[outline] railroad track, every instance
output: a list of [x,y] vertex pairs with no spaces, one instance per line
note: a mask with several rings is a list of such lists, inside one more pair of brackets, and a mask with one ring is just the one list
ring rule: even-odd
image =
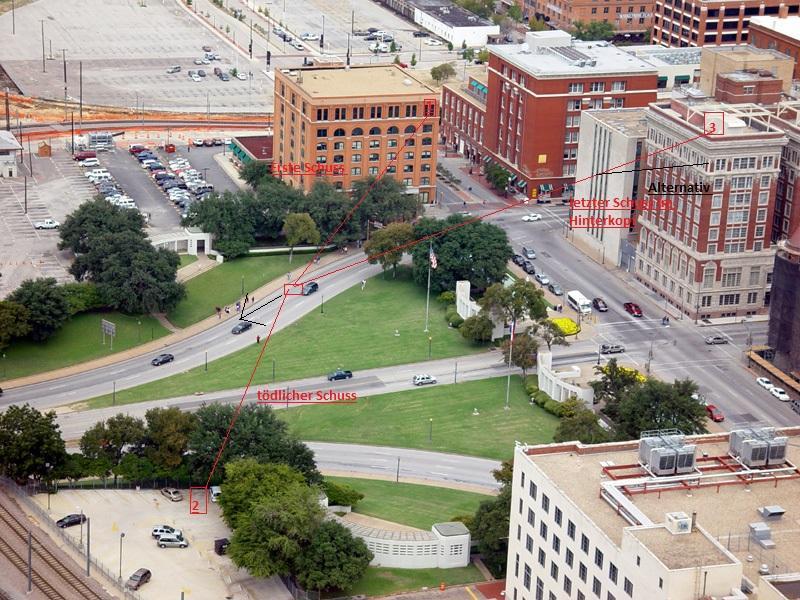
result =
[[[64,584],[74,590],[82,599],[91,600],[105,600],[105,598],[97,593],[69,569],[47,548],[43,545],[33,535],[32,540],[33,552],[55,572],[59,575]],[[17,538],[27,545],[27,535],[28,529],[9,511],[4,506],[0,505],[0,521],[13,531]],[[66,596],[57,590],[53,585],[40,575],[34,566],[32,570],[32,582],[51,600],[68,600],[69,596]],[[23,557],[4,539],[0,536],[0,550],[22,573],[27,574],[27,557]]]

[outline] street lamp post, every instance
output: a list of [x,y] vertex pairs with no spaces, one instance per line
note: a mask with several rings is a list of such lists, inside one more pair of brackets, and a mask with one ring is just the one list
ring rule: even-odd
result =
[[321,311],[320,309],[321,314],[324,314],[324,295],[321,295]]
[[244,275],[242,275],[241,280],[241,295],[244,295],[245,291],[245,286]]
[[432,428],[433,418],[430,418],[429,421],[429,442],[432,442]]
[[125,532],[121,532],[120,534],[119,557],[119,579],[121,582],[122,578],[122,554],[123,540],[125,536]]
[[79,544],[81,548],[83,545],[83,509],[79,507],[78,507],[80,511],[80,540]]
[[428,345],[428,358],[431,359],[432,353],[432,337],[429,336],[428,339],[429,344]]
[[601,359],[601,345],[598,345],[597,360],[597,365],[600,365]]

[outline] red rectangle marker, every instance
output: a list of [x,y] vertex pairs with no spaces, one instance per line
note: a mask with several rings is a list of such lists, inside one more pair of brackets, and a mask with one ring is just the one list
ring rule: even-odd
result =
[[725,112],[704,112],[704,133],[710,136],[725,135]]
[[190,486],[189,491],[189,500],[190,514],[195,515],[202,515],[207,514],[208,508],[208,488],[200,486]]
[[289,283],[284,285],[284,296],[303,296],[303,284],[299,283]]

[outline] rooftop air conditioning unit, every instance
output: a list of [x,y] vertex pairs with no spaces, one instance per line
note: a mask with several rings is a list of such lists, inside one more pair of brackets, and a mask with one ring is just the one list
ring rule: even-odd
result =
[[690,516],[683,512],[666,513],[666,528],[674,535],[691,533],[692,528],[692,522]]
[[788,441],[788,437],[777,437],[769,441],[769,449],[767,463],[769,465],[776,465],[786,463],[786,454]]
[[743,441],[739,454],[739,457],[743,464],[749,467],[754,467],[765,466],[767,462],[768,451],[769,447],[767,442],[762,440],[748,439]]
[[693,445],[685,445],[677,449],[676,473],[681,474],[689,473],[695,471],[695,453],[696,447]]
[[649,459],[649,468],[656,476],[671,475],[675,473],[676,463],[676,454],[675,450],[671,448],[662,447],[660,448],[655,448],[651,451]]
[[588,65],[593,67],[596,66],[597,62],[596,59],[592,59],[588,61]]
[[639,460],[641,464],[648,466],[651,452],[654,448],[662,446],[663,442],[660,437],[642,437],[639,442]]

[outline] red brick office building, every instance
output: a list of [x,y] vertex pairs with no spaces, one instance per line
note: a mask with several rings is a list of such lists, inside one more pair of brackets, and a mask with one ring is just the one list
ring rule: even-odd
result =
[[756,47],[778,51],[789,56],[795,60],[794,79],[800,79],[800,16],[795,15],[783,18],[769,17],[755,17],[751,19],[749,42]]

